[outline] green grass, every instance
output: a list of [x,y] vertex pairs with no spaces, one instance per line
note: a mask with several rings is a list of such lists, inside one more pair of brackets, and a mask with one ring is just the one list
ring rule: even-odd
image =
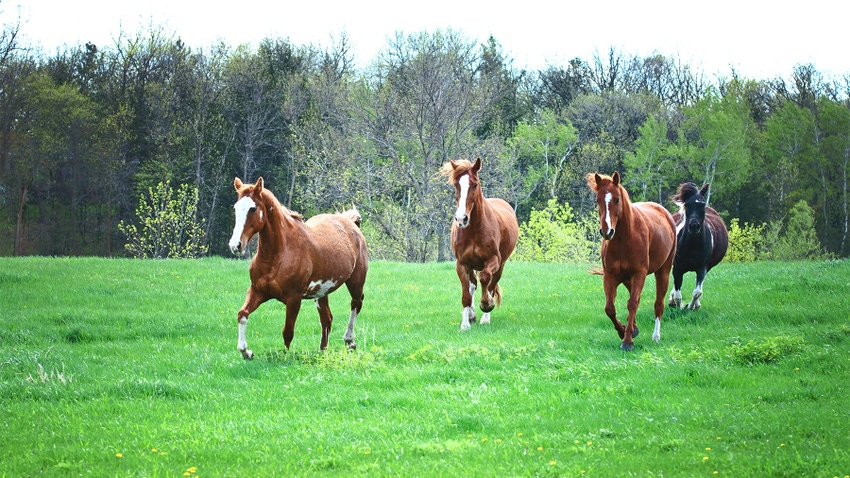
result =
[[[460,333],[460,287],[452,264],[372,263],[368,279],[364,308],[357,325],[358,350],[347,352],[342,341],[349,302],[344,289],[330,296],[336,321],[328,351],[319,353],[319,320],[312,303],[302,306],[291,351],[285,354],[281,335],[284,307],[269,301],[251,316],[247,338],[256,359],[244,362],[236,348],[236,316],[248,285],[247,262],[234,260],[162,261],[43,258],[0,259],[0,476],[632,476],[850,476],[850,262],[723,264],[709,274],[699,312],[665,311],[661,343],[651,341],[653,280],[649,279],[637,320],[642,329],[633,352],[621,352],[619,338],[605,315],[601,279],[571,265],[508,263],[503,281],[504,302],[489,324]],[[624,318],[626,293],[621,287],[617,308]],[[685,298],[693,286],[693,274],[686,277]]]

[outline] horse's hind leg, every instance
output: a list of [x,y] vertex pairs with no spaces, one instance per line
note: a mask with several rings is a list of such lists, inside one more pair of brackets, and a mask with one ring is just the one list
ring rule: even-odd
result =
[[625,328],[621,322],[617,319],[615,303],[618,285],[614,279],[607,275],[603,275],[604,290],[606,299],[605,311],[610,320],[611,320],[621,339],[624,338]]
[[348,326],[344,337],[344,341],[347,347],[352,350],[356,349],[354,328],[357,317],[362,307],[362,304],[364,297],[362,284],[357,286],[352,285],[348,282],[347,287],[352,298],[351,303],[351,308]]
[[[653,340],[657,342],[660,341],[660,333],[661,317],[663,316],[666,292],[669,285],[669,278],[670,274],[669,269],[662,267],[662,269],[655,273],[656,289],[656,298],[654,306],[655,318],[655,328],[652,336]],[[679,282],[681,287],[681,279],[680,277]],[[679,296],[681,299],[681,294]]]
[[320,350],[324,350],[327,348],[328,340],[332,325],[333,317],[328,302],[328,297],[325,296],[316,300],[316,303],[319,315],[322,331],[320,345]]

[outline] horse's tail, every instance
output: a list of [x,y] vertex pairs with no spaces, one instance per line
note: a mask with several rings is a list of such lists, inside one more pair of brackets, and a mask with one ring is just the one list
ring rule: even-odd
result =
[[604,271],[602,267],[597,266],[591,269],[588,269],[587,272],[588,273],[592,275],[604,275]]
[[347,218],[353,222],[359,228],[361,224],[362,219],[356,207],[357,206],[352,205],[352,208],[339,214]]
[[502,299],[501,286],[497,284],[494,291],[494,300],[497,307],[501,306]]

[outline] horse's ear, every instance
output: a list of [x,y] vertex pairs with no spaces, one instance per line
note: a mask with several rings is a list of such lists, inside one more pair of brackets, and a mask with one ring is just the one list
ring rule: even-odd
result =
[[255,192],[258,194],[262,192],[263,188],[263,178],[259,177],[256,182],[255,187]]
[[481,167],[481,161],[482,161],[480,157],[478,157],[473,165],[472,170],[473,172],[478,173]]
[[700,196],[701,194],[703,197],[707,197],[708,192],[710,187],[710,184],[706,184],[701,188],[700,192]]
[[457,169],[458,165],[458,163],[454,160],[450,160],[449,162],[451,166],[452,169]]
[[234,186],[236,190],[237,191],[238,191],[242,188],[243,184],[243,183],[240,178],[236,177],[234,181]]
[[[589,186],[592,190],[596,191],[601,183],[602,179],[598,172],[594,173],[588,173],[586,178]],[[591,184],[591,177],[593,181]]]
[[612,177],[613,183],[613,184],[615,187],[619,185],[620,183],[620,177],[619,173],[615,171]]

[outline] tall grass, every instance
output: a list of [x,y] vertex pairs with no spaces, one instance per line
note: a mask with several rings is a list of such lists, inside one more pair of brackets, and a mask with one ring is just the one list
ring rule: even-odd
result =
[[[368,276],[364,308],[357,325],[357,351],[347,352],[342,341],[349,300],[343,289],[330,296],[337,322],[328,351],[318,352],[320,330],[315,307],[302,306],[291,351],[285,352],[281,338],[284,306],[269,301],[250,317],[248,343],[257,356],[246,362],[236,350],[236,316],[248,285],[247,262],[222,259],[183,261],[24,258],[0,260],[0,476],[684,476],[850,476],[850,299],[850,261],[722,264],[708,275],[700,311],[665,311],[661,343],[641,333],[632,353],[621,352],[619,338],[604,313],[601,280],[578,266],[509,262],[503,279],[504,301],[489,324],[461,333],[460,287],[452,263],[412,264],[374,261]],[[637,320],[644,330],[651,330],[653,282],[649,279]],[[627,293],[621,288],[617,306],[624,315]]]

